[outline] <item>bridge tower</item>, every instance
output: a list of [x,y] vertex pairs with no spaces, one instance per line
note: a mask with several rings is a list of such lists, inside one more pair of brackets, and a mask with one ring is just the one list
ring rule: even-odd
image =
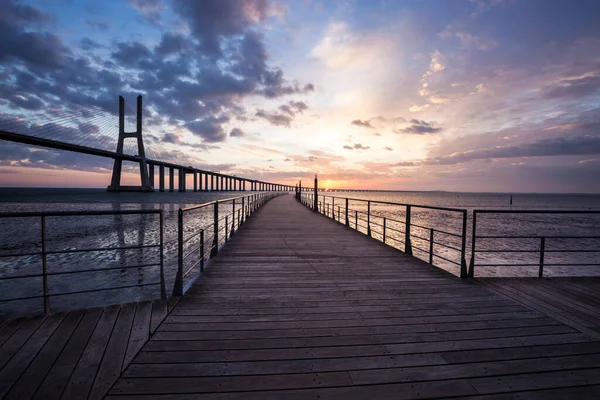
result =
[[137,96],[137,128],[135,132],[125,132],[124,127],[124,98],[119,95],[119,135],[116,152],[118,154],[123,154],[124,140],[127,138],[133,138],[137,139],[140,168],[141,186],[122,186],[121,182],[122,158],[115,158],[111,182],[106,191],[115,192],[153,192],[154,190],[150,183],[147,164],[142,136],[142,96]]

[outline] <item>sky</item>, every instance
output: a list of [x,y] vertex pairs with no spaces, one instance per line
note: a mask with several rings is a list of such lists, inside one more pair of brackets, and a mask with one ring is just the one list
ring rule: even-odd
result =
[[[294,185],[299,179],[310,181],[316,172],[323,187],[342,188],[495,192],[600,193],[600,2],[596,0],[370,0],[327,1],[307,0],[132,0],[126,1],[0,0],[0,121],[51,138],[114,150],[119,95],[124,95],[128,111],[134,109],[136,95],[144,96],[144,142],[150,153],[166,161],[266,181]],[[109,183],[113,160],[4,142],[0,144],[0,186],[104,187]],[[128,167],[123,183],[139,180],[132,165]],[[63,116],[77,117],[59,125]]]

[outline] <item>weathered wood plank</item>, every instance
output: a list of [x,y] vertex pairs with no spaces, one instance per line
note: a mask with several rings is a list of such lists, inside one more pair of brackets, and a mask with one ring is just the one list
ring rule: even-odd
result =
[[80,358],[74,371],[62,394],[62,398],[67,399],[74,399],[87,398],[94,382],[99,367],[103,357],[116,320],[119,313],[120,306],[112,306],[104,309],[84,351]]
[[59,399],[71,376],[91,336],[102,313],[102,309],[92,309],[86,311],[82,319],[66,345],[39,388],[34,398],[39,400],[48,399]]
[[28,340],[45,320],[45,315],[40,317],[34,317],[25,319],[18,328],[5,342],[0,348],[0,372],[11,359]]
[[131,330],[136,307],[136,303],[130,303],[120,307],[119,313],[105,350],[104,355],[100,364],[88,398],[91,399],[102,399],[120,375]]
[[32,398],[44,378],[52,366],[79,323],[85,312],[86,311],[76,311],[66,315],[58,327],[27,368],[21,375],[7,394],[5,399],[23,399]]
[[166,316],[167,314],[167,309],[168,305],[166,300],[158,299],[152,303],[152,309],[150,329],[150,335],[153,335]]
[[35,332],[3,368],[0,372],[0,398],[4,397],[15,382],[46,343],[63,320],[65,314],[53,314],[44,319],[43,322]]
[[152,308],[152,302],[139,302],[137,306],[130,336],[123,364],[122,370],[124,370],[130,363],[133,358],[143,346],[149,338],[150,332],[150,324]]
[[0,350],[3,345],[12,335],[12,334],[18,330],[25,320],[25,318],[20,318],[8,321],[4,321],[4,322],[0,328]]

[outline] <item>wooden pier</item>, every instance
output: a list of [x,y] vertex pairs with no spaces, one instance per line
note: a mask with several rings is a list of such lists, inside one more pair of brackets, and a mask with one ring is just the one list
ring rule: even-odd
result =
[[[600,339],[592,334],[599,314],[597,279],[589,289],[584,280],[570,286],[585,307],[588,324],[569,324],[557,305],[536,308],[534,299],[516,299],[516,288],[501,290],[495,283],[459,278],[347,228],[304,207],[291,196],[282,196],[270,201],[248,220],[211,263],[201,278],[179,302],[163,312],[168,313],[152,335],[144,336],[135,344],[140,352],[128,351],[138,314],[130,312],[120,326],[121,314],[112,317],[111,329],[90,339],[90,330],[73,326],[71,319],[85,320],[90,311],[32,318],[0,327],[0,398],[44,398],[46,393],[69,398],[68,382],[76,382],[85,388],[74,397],[157,399],[354,399],[453,398],[512,399],[600,398]],[[549,288],[536,288],[538,304]],[[30,332],[28,340],[20,338],[23,325]],[[101,354],[78,350],[92,346]],[[89,362],[90,357],[103,360],[95,364]],[[39,332],[50,320],[53,326]],[[48,384],[57,389],[48,393]]]

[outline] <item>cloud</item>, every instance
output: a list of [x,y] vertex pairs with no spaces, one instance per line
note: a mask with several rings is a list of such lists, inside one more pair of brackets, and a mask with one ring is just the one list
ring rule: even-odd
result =
[[286,114],[282,114],[275,112],[268,112],[259,108],[255,114],[256,117],[262,118],[268,121],[271,125],[278,126],[282,126],[291,127],[292,117]]
[[299,101],[289,101],[288,103],[282,105],[278,108],[280,112],[276,111],[272,111],[270,112],[260,109],[255,113],[255,116],[262,118],[266,120],[271,124],[277,126],[283,126],[290,127],[294,117],[297,115],[302,113],[309,108],[305,102]]
[[358,143],[354,144],[352,146],[346,145],[343,146],[344,149],[353,150],[367,150],[371,148],[368,146],[363,146],[362,144]]
[[433,133],[437,133],[441,131],[441,128],[435,125],[434,123],[415,119],[410,120],[411,125],[405,128],[401,129],[396,129],[395,131],[396,133],[413,134],[418,134],[420,135]]
[[365,120],[365,121],[357,119],[351,122],[351,124],[356,126],[368,128],[375,128],[371,125],[370,121]]
[[221,54],[221,42],[224,37],[246,34],[248,29],[258,23],[263,23],[271,13],[271,3],[266,0],[205,0],[201,1],[191,0],[180,0],[173,3],[173,11],[181,17],[200,44],[203,50],[213,54]]
[[202,119],[186,123],[185,126],[189,131],[203,139],[203,141],[211,143],[222,142],[226,139],[227,135],[222,125],[231,119],[227,116],[224,115],[219,117],[209,116]]
[[162,11],[166,10],[166,5],[160,0],[129,0],[130,6],[139,12],[142,16],[142,20],[152,25],[160,25],[162,19],[161,14]]
[[38,9],[27,5],[22,5],[12,0],[0,1],[0,37],[0,62],[15,60],[23,62],[32,67],[50,68],[59,67],[64,64],[64,59],[68,51],[66,47],[56,35],[49,33],[45,33],[29,29],[34,28],[39,29],[53,24],[54,20],[51,16],[42,12]]
[[584,137],[563,138],[543,139],[514,146],[498,146],[490,148],[477,149],[454,153],[449,155],[425,160],[424,163],[429,165],[450,164],[455,164],[475,160],[503,158],[539,157],[560,156],[575,156],[600,154],[600,137],[582,136]]
[[232,137],[241,137],[245,136],[245,134],[241,129],[237,128],[233,128],[230,133],[229,136]]
[[138,42],[130,42],[128,43],[119,43],[116,45],[117,49],[116,51],[112,53],[112,58],[117,62],[124,66],[129,67],[139,67],[140,62],[144,59],[150,58],[152,54],[148,47]]
[[544,88],[541,92],[542,97],[549,99],[580,99],[584,97],[600,93],[600,76],[583,76],[585,77],[568,78],[560,80],[558,83]]

